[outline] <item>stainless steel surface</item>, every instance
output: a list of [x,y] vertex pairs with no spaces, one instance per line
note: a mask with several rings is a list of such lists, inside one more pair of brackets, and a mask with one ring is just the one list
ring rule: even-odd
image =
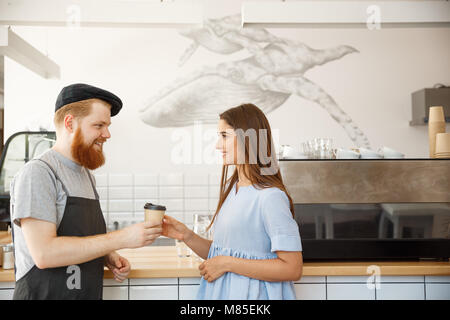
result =
[[435,202],[450,203],[450,160],[425,159],[419,160],[402,159],[398,160],[317,160],[280,161],[280,168],[284,182],[294,202],[300,204],[329,203],[397,203],[420,202]]

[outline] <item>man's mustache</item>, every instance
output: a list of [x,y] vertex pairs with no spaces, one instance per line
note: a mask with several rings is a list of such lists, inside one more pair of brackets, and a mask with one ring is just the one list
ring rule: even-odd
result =
[[104,143],[108,140],[104,139],[97,139],[93,141],[91,145],[93,145],[98,142],[103,143]]

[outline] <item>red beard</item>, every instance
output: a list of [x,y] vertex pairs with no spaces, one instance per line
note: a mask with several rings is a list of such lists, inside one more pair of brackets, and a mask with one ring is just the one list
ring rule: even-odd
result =
[[93,143],[89,145],[84,142],[84,138],[81,132],[80,128],[78,128],[75,133],[74,139],[72,143],[71,150],[72,155],[75,160],[83,166],[91,170],[96,169],[101,166],[105,163],[105,158],[102,151],[96,150],[94,144],[98,141],[102,142],[105,140],[98,139],[93,141]]

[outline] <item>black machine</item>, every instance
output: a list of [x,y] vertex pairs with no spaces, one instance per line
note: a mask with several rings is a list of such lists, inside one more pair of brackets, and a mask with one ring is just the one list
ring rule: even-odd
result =
[[298,224],[302,239],[305,260],[323,260],[368,259],[372,260],[395,259],[445,259],[450,257],[450,203],[374,203],[372,204],[295,204],[296,220]]

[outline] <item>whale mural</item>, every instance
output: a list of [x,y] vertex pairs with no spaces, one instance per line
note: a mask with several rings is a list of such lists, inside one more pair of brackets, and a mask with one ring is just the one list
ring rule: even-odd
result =
[[305,73],[310,69],[341,58],[349,54],[359,52],[355,48],[345,45],[324,49],[314,49],[299,41],[278,37],[261,28],[241,28],[241,15],[234,15],[215,19],[207,19],[202,27],[184,29],[180,31],[181,35],[193,41],[180,58],[179,65],[184,65],[200,46],[212,52],[227,55],[243,50],[248,52],[249,56],[243,59],[223,62],[213,66],[204,66],[193,72],[180,77],[150,97],[140,111],[140,117],[143,122],[154,127],[179,127],[192,125],[196,122],[217,123],[218,115],[225,110],[243,103],[254,103],[266,114],[280,107],[293,94],[310,101],[325,109],[328,113],[343,129],[356,146],[370,148],[369,140],[364,133],[352,119],[322,87],[305,77]]

